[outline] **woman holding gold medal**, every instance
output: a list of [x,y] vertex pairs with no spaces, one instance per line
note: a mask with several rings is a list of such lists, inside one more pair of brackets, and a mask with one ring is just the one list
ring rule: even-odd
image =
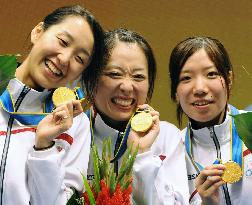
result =
[[75,80],[82,75],[88,96],[92,97],[92,93],[99,71],[103,47],[103,31],[90,12],[80,6],[70,6],[56,9],[34,28],[31,33],[32,48],[26,59],[16,70],[15,78],[10,81],[7,88],[1,96],[1,104],[2,108],[0,112],[1,117],[0,122],[1,127],[0,152],[1,159],[0,176],[0,205],[64,205],[73,193],[72,188],[82,192],[83,186],[81,172],[85,174],[87,170],[90,145],[90,131],[88,118],[82,111],[81,103],[74,95],[72,99],[63,99],[66,95],[65,90],[58,91],[58,96],[53,97],[54,105],[52,104],[51,97],[52,90]]
[[[114,152],[114,157],[111,161],[114,165],[114,170],[117,173],[121,163],[121,158],[127,146],[127,141],[129,147],[133,142],[134,146],[139,146],[138,154],[133,167],[133,200],[135,204],[143,204],[158,205],[165,204],[169,205],[178,204],[186,204],[188,193],[186,173],[186,168],[182,143],[179,130],[173,125],[169,123],[159,121],[159,113],[147,104],[150,101],[154,87],[154,83],[156,75],[156,65],[154,56],[151,48],[146,40],[141,36],[135,32],[130,31],[126,29],[116,29],[105,33],[105,51],[102,74],[100,77],[94,98],[94,105],[91,110],[90,114],[94,136],[93,137],[94,142],[97,146],[100,153],[102,149],[102,143],[104,139],[110,137],[112,140],[112,148]],[[88,172],[88,180],[92,181],[94,177],[92,157],[90,158]],[[164,166],[168,166],[168,169],[159,169]],[[166,170],[166,172],[159,171]]]
[[227,52],[222,44],[218,40],[208,37],[192,37],[184,40],[175,46],[171,54],[169,67],[171,83],[171,97],[177,104],[177,115],[180,125],[182,120],[182,114],[185,113],[189,119],[189,123],[182,133],[185,138],[185,145],[186,151],[188,179],[190,192],[190,204],[213,205],[240,205],[251,204],[252,198],[251,192],[252,188],[252,180],[251,176],[246,176],[246,170],[252,162],[252,156],[239,137],[234,123],[234,119],[230,116],[243,112],[228,104],[233,76],[232,66]]

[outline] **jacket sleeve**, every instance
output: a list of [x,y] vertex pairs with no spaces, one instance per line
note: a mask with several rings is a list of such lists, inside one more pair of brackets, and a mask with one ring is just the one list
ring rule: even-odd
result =
[[83,182],[81,174],[82,172],[86,176],[88,165],[91,139],[89,121],[86,115],[82,114],[74,118],[74,122],[72,127],[58,139],[53,147],[47,150],[39,151],[31,150],[28,156],[27,164],[28,170],[28,184],[31,195],[31,205],[65,205],[73,193],[72,188],[76,189],[78,191],[83,191]]
[[188,203],[189,194],[185,159],[184,148],[182,143],[180,131],[176,127],[166,123],[162,123],[159,136],[154,143],[150,151],[137,155],[137,157],[133,167],[133,199],[135,204],[154,205],[187,205]]

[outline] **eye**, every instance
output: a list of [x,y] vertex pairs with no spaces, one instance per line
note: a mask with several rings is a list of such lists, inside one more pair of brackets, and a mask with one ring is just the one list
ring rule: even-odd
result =
[[134,76],[133,74],[133,79],[140,82],[141,81],[145,80],[146,78],[146,76],[142,74],[135,74]]
[[77,62],[84,65],[85,63],[83,59],[81,58],[83,57],[77,56],[75,58]]
[[189,76],[181,76],[179,79],[180,82],[186,82],[190,81],[191,77]]
[[61,45],[65,47],[69,46],[68,45],[68,42],[61,38],[57,37],[59,41],[60,45]]
[[207,76],[212,79],[213,79],[219,76],[220,74],[216,71],[212,71],[208,72]]
[[104,76],[105,75],[111,78],[116,79],[122,77],[122,74],[119,72],[115,71],[112,71],[108,72],[104,72]]

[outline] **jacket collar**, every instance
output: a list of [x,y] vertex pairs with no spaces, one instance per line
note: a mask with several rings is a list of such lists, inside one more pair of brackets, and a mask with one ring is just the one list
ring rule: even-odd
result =
[[108,126],[103,120],[99,114],[100,113],[97,113],[94,120],[94,126],[93,124],[94,129],[94,133],[95,137],[98,136],[100,138],[104,138],[111,137],[112,141],[117,138],[119,131]]
[[[34,112],[42,112],[43,110],[44,103],[43,103],[48,95],[51,94],[49,93],[51,92],[46,89],[41,92],[31,89],[26,95],[22,101],[22,102],[18,110],[18,112],[25,112],[29,111]],[[26,85],[24,84],[16,78],[9,80],[8,88],[11,95],[14,103],[15,103],[23,89]]]
[[[227,111],[225,120],[222,124],[216,125],[214,126],[214,130],[217,138],[220,144],[224,144],[228,141],[230,140],[230,124],[232,119],[231,118],[230,113],[231,112]],[[204,144],[204,146],[211,147],[214,145],[214,142],[210,135],[210,133],[209,128],[205,127],[204,128],[198,129],[197,130],[193,129],[192,130],[193,134],[193,138],[196,143],[200,144]]]

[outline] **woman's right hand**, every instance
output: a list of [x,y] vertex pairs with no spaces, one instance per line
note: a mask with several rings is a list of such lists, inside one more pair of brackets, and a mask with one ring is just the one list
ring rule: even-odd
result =
[[150,148],[158,135],[160,130],[159,123],[159,112],[155,110],[150,106],[146,104],[142,105],[139,105],[138,108],[142,109],[146,109],[146,108],[150,109],[150,113],[152,117],[153,123],[150,129],[143,133],[134,131],[135,130],[131,129],[127,142],[129,148],[132,144],[133,146],[133,152],[138,146],[138,153],[142,153],[147,151],[151,149]]
[[78,115],[83,111],[81,104],[79,100],[74,100],[58,106],[52,113],[48,115],[40,121],[37,127],[35,141],[35,147],[39,149],[42,149],[48,147],[52,144],[54,139],[59,135],[66,131],[72,126],[73,122],[73,118]]
[[219,187],[226,183],[221,179],[221,176],[225,168],[225,166],[221,164],[213,164],[215,165],[210,165],[205,168],[199,175],[196,179],[196,184],[195,186],[202,200],[202,204],[200,205],[219,205],[220,201],[219,192]]

